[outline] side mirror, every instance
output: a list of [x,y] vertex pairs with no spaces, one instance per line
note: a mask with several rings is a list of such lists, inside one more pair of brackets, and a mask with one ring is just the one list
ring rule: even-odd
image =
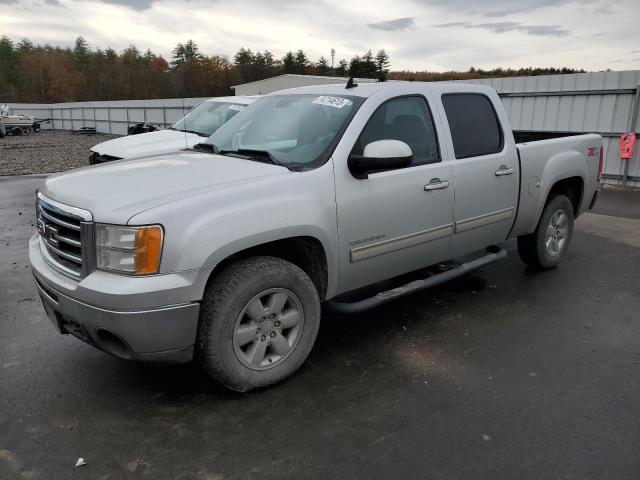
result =
[[410,165],[413,158],[411,148],[406,143],[396,140],[387,139],[373,142],[366,146],[362,155],[351,154],[348,159],[348,167],[353,176],[358,179],[364,179],[368,178],[368,173],[372,171],[387,170],[402,168]]

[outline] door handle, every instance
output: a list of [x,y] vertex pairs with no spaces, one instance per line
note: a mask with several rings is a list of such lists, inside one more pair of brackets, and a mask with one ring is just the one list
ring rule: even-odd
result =
[[510,168],[505,165],[501,165],[497,171],[495,173],[496,176],[501,176],[510,175],[514,173],[514,169]]
[[425,185],[424,188],[425,191],[430,191],[434,190],[443,189],[449,187],[449,181],[447,180],[442,180],[442,181],[438,178],[434,178],[430,180],[429,184]]

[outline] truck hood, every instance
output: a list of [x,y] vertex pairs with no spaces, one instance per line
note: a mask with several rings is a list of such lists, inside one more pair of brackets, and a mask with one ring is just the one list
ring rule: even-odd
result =
[[125,159],[143,157],[158,154],[168,153],[191,147],[197,143],[204,141],[206,138],[195,134],[172,130],[163,130],[161,131],[126,136],[103,142],[91,148],[91,150],[102,155],[108,155]]
[[232,157],[185,151],[167,155],[124,161],[119,161],[77,169],[68,173],[54,175],[45,179],[40,191],[48,197],[61,203],[91,211],[95,221],[107,223],[124,224],[134,215],[150,208],[206,192],[261,182],[285,175],[294,175],[288,169],[279,166]]

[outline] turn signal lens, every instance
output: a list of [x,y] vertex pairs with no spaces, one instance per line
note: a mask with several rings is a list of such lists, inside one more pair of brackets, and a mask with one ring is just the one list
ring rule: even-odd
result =
[[135,237],[136,252],[135,257],[135,262],[136,274],[148,274],[157,273],[159,269],[163,237],[162,230],[160,226],[143,227],[137,231]]
[[137,227],[130,227],[101,224],[96,224],[96,267],[101,270],[110,271],[132,275],[145,275],[158,273],[160,264],[163,239],[163,231],[161,226],[157,225]]

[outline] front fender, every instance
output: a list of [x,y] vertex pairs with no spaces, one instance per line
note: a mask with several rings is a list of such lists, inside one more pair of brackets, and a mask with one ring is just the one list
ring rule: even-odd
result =
[[262,181],[198,195],[142,212],[130,220],[129,224],[161,223],[166,231],[160,272],[166,273],[214,267],[226,258],[243,250],[277,240],[303,236],[316,238],[323,247],[326,255],[328,274],[327,294],[331,294],[337,286],[338,274],[336,209],[332,166],[328,164],[311,171],[269,178]]

